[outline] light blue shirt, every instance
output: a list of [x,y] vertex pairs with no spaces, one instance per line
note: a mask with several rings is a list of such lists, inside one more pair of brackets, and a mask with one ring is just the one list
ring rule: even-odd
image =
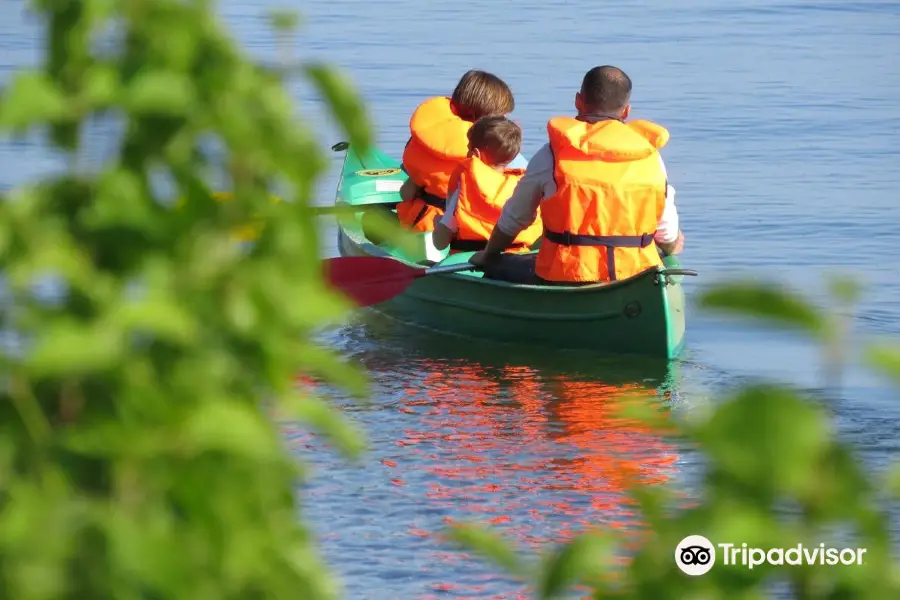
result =
[[509,163],[508,168],[526,169],[528,165],[528,160],[520,153]]

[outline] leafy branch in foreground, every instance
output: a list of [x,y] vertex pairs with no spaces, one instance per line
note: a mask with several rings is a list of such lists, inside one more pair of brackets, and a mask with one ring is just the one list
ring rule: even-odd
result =
[[[680,438],[699,447],[708,461],[695,508],[681,509],[668,487],[636,487],[630,490],[648,530],[625,567],[617,566],[609,557],[625,552],[621,533],[591,531],[547,554],[539,565],[528,564],[507,542],[489,530],[473,524],[456,525],[448,533],[461,546],[472,549],[531,586],[539,599],[562,597],[576,585],[587,585],[596,597],[663,599],[764,598],[774,582],[782,582],[797,599],[900,597],[900,566],[892,555],[891,525],[885,504],[900,497],[900,464],[892,469],[883,483],[866,473],[852,448],[836,439],[832,419],[821,400],[784,385],[753,384],[734,391],[705,416],[674,425]],[[809,333],[825,344],[843,343],[835,328],[843,326],[800,296],[767,284],[740,282],[721,286],[705,293],[700,302],[707,307],[762,319]],[[674,551],[682,539],[693,534],[706,536],[713,544],[730,543],[768,550],[802,545],[811,550],[824,547],[866,549],[861,565],[761,565],[754,568],[723,564],[722,548],[712,569],[703,576],[690,577],[677,568]],[[867,350],[869,364],[896,382],[900,380],[900,347],[883,343]],[[832,287],[837,298],[845,304],[859,295],[845,280]]]
[[[219,23],[212,3],[169,0],[37,0],[31,5],[46,27],[43,63],[37,69],[16,72],[0,99],[0,133],[15,136],[44,132],[55,149],[68,155],[72,170],[11,191],[0,203],[0,262],[7,294],[0,313],[3,330],[15,332],[22,344],[2,351],[4,374],[0,415],[0,583],[4,596],[21,600],[108,598],[204,599],[247,598],[330,598],[338,594],[295,505],[298,461],[288,453],[273,421],[260,410],[261,398],[275,410],[321,430],[350,455],[360,452],[362,436],[323,401],[294,388],[298,371],[321,375],[362,395],[365,377],[311,342],[313,331],[345,314],[346,302],[326,288],[319,269],[317,224],[309,207],[315,183],[330,163],[308,128],[297,117],[280,75],[252,64]],[[304,71],[356,148],[367,149],[372,135],[362,104],[347,79],[323,65],[311,64]],[[87,176],[79,162],[88,126],[104,120],[122,131],[114,158]],[[34,281],[50,275],[65,289],[60,301],[35,296]],[[252,220],[262,227],[250,248],[233,243],[234,230]],[[211,194],[208,180],[224,169],[232,197],[225,203]],[[283,42],[296,20],[281,15],[277,35]],[[269,202],[275,184],[286,202]],[[166,183],[175,191],[173,198],[159,193]],[[210,147],[221,148],[219,160],[212,157]]]

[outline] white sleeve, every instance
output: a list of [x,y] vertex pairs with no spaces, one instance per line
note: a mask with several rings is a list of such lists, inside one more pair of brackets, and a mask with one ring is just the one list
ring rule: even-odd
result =
[[[657,230],[654,236],[655,241],[659,243],[671,243],[677,240],[679,231],[679,217],[675,203],[675,188],[667,183],[665,204],[662,216],[658,223]],[[661,155],[659,155],[663,172],[667,178],[667,173],[665,165]]]
[[449,230],[454,233],[458,233],[458,224],[455,216],[455,212],[458,201],[459,191],[459,187],[446,197],[445,214],[440,218],[438,222],[445,226]]
[[533,224],[536,220],[541,201],[544,197],[547,184],[553,182],[554,163],[553,156],[550,146],[546,143],[532,158],[529,162],[524,175],[519,181],[511,196],[504,205],[501,215],[496,225],[502,232],[510,236],[516,236],[520,232]]

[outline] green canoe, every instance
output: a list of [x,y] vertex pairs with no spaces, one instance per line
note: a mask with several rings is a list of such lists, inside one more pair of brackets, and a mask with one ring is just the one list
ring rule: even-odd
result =
[[[402,322],[452,334],[495,341],[551,347],[555,349],[585,349],[605,353],[644,355],[671,359],[679,354],[683,346],[685,330],[685,298],[681,283],[684,274],[676,257],[665,257],[663,267],[649,270],[625,280],[582,287],[531,286],[484,279],[480,271],[466,271],[419,278],[400,295],[375,306],[377,310]],[[472,253],[462,253],[449,256],[430,245],[430,234],[413,234],[416,249],[413,253],[370,241],[363,232],[363,216],[366,210],[392,208],[399,202],[399,189],[406,176],[397,161],[375,148],[362,157],[344,142],[333,146],[334,151],[346,150],[336,197],[337,207],[358,207],[352,217],[338,220],[338,246],[341,256],[368,256],[389,257],[423,269],[432,262],[448,265],[467,261]]]

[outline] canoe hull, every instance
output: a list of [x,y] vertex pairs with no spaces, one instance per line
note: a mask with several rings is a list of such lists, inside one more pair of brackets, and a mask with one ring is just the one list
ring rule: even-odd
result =
[[[665,274],[664,269],[653,269],[621,282],[581,287],[525,286],[483,279],[480,273],[469,272],[430,276],[418,279],[402,294],[373,308],[401,322],[446,333],[487,340],[549,347],[555,349],[577,349],[606,353],[644,355],[666,358],[675,358],[682,349],[685,330],[685,298],[681,283],[682,276]],[[403,182],[404,174],[389,172],[399,164],[376,150],[361,161],[351,150],[347,153],[336,202],[361,207],[356,218],[338,223],[338,246],[341,256],[379,256],[396,258],[408,264],[415,264],[390,248],[372,244],[362,232],[361,219],[364,205],[396,202],[400,199],[389,183],[383,183],[377,192],[369,181],[360,182],[359,171],[385,173],[391,180]],[[442,265],[464,261],[468,254],[450,256]],[[666,257],[665,268],[676,268],[680,265],[675,257]]]

